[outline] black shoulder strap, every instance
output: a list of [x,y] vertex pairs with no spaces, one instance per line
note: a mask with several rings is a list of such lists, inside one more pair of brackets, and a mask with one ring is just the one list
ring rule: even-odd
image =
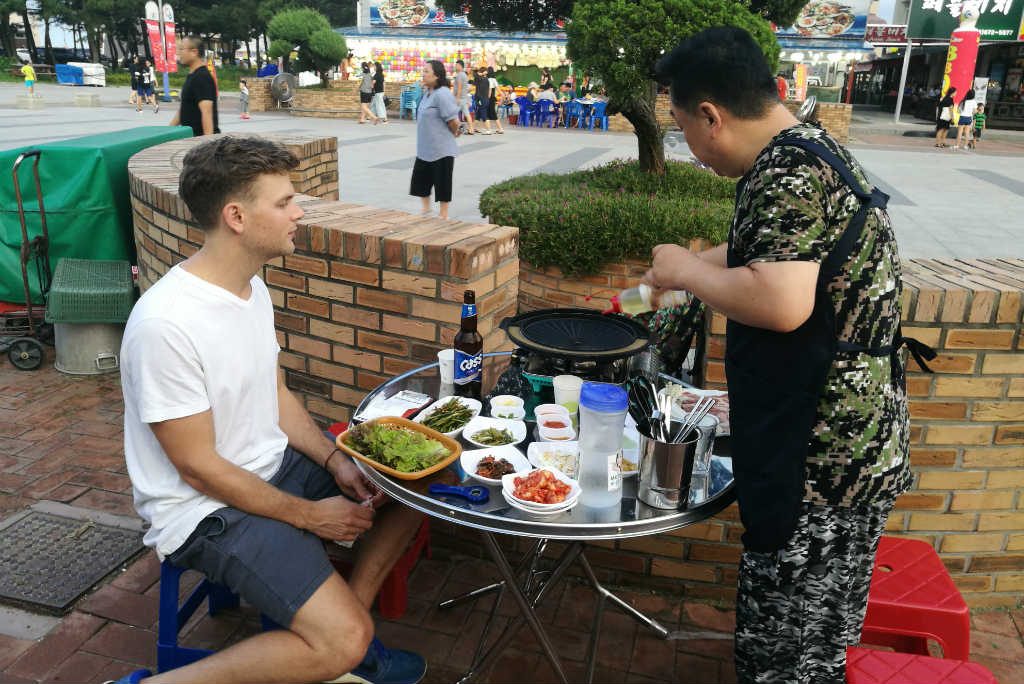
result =
[[819,282],[824,284],[828,282],[837,274],[848,259],[861,234],[868,212],[875,208],[886,209],[889,196],[874,186],[870,192],[865,191],[845,161],[822,144],[814,140],[802,138],[784,138],[776,145],[799,147],[817,156],[834,170],[861,202],[861,207],[852,218],[838,241],[822,265]]

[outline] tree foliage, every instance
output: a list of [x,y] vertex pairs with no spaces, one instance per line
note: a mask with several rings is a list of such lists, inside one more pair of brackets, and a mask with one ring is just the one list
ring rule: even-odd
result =
[[450,14],[459,14],[466,13],[469,21],[474,27],[485,29],[495,29],[508,32],[515,31],[539,31],[550,30],[559,21],[567,19],[571,14],[575,0],[438,0],[437,5]]
[[311,70],[317,72],[326,87],[330,69],[338,65],[348,52],[344,38],[333,31],[327,19],[318,11],[308,8],[294,8],[284,10],[275,15],[268,23],[266,33],[271,41],[269,55],[274,58],[283,57],[287,59],[293,50],[297,50],[298,54],[296,66],[299,70]]
[[671,50],[682,40],[708,27],[729,25],[747,29],[761,46],[773,68],[777,62],[779,47],[768,22],[738,0],[577,0],[568,30],[568,55],[580,71],[589,72],[602,81],[609,97],[609,113],[620,112],[633,124],[638,140],[640,165],[644,170],[660,174],[664,172],[663,132],[657,122],[654,111],[656,86],[652,78],[655,63],[666,52]]
[[807,4],[807,0],[751,0],[750,4],[751,10],[779,26],[787,27],[793,24],[803,7]]

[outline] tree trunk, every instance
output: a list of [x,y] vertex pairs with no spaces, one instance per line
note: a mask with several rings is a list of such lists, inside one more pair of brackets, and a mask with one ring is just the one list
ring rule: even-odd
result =
[[10,23],[9,17],[6,13],[0,12],[0,41],[2,41],[3,48],[6,55],[13,60],[17,61],[16,54],[16,46],[12,27]]
[[87,33],[90,56],[90,61],[97,64],[100,60],[100,48],[102,40],[102,31],[98,29],[94,30],[87,30]]
[[108,41],[108,46],[110,50],[110,54],[111,64],[116,68],[119,59],[117,47],[115,39],[112,33],[107,35]]
[[36,54],[36,46],[27,8],[20,13],[24,23],[26,46],[29,53],[31,63],[35,63],[38,58]]
[[253,64],[252,57],[252,51],[251,53],[250,42],[247,38],[245,42],[247,64],[249,69],[252,69]]
[[44,18],[44,23],[45,27],[44,34],[44,49],[46,62],[51,66],[55,66],[55,61],[51,39],[50,26],[51,20],[48,18]]
[[664,134],[657,122],[654,105],[656,92],[655,87],[652,83],[652,89],[649,97],[635,100],[620,110],[623,115],[633,125],[638,144],[638,157],[641,170],[654,174],[665,175]]

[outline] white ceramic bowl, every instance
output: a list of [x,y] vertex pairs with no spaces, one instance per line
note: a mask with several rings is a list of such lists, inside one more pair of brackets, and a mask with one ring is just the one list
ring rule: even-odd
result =
[[509,420],[515,420],[522,421],[525,417],[525,409],[521,407],[509,406],[500,406],[496,407],[492,405],[491,410],[491,416],[497,418]]
[[570,412],[563,406],[556,404],[540,404],[534,410],[534,416],[539,422],[542,416],[547,415],[558,415],[568,417],[570,417]]
[[521,421],[482,417],[478,416],[463,428],[462,436],[469,443],[480,448],[495,448],[495,445],[487,445],[473,439],[473,435],[489,428],[506,429],[512,434],[513,441],[508,443],[513,445],[521,442],[527,437],[527,431],[525,423]]
[[558,479],[570,487],[570,491],[562,502],[546,504],[523,500],[515,496],[515,479],[526,475],[522,473],[515,473],[503,476],[502,481],[502,492],[525,509],[540,511],[562,510],[567,508],[570,503],[574,504],[580,495],[581,489],[578,482],[553,468],[539,469],[549,471]]
[[578,441],[566,441],[564,442],[533,442],[528,446],[527,457],[530,463],[538,468],[555,468],[569,477],[576,478],[578,474],[579,446]]
[[544,510],[528,507],[522,502],[506,492],[503,489],[501,493],[507,503],[514,508],[527,514],[535,516],[550,516],[557,515],[572,509],[579,503],[578,497],[570,502],[561,507]]
[[491,398],[490,402],[489,402],[492,414],[500,409],[515,408],[524,409],[524,400],[518,396],[512,395],[498,395]]
[[538,436],[542,442],[563,442],[575,440],[576,436],[576,431],[572,428],[570,422],[569,427],[561,428],[546,428],[542,425],[538,425]]
[[460,465],[469,477],[489,486],[502,486],[501,479],[486,478],[475,473],[479,462],[484,457],[490,455],[498,459],[504,459],[512,465],[516,473],[525,473],[532,469],[531,464],[517,447],[510,445],[505,446],[468,450],[463,451],[460,457]]
[[[422,424],[432,413],[452,399],[454,398],[471,410],[472,414],[470,422],[480,414],[482,407],[482,403],[474,399],[465,397],[453,397],[449,396],[440,399],[422,410],[416,417],[414,421]],[[470,423],[467,423],[459,428],[443,434],[454,439]]]

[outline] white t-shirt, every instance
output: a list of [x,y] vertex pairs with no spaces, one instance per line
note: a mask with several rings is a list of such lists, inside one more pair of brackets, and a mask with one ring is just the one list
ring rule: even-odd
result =
[[163,558],[181,546],[203,518],[226,505],[199,492],[186,483],[167,457],[148,424],[212,411],[216,449],[220,456],[268,481],[280,467],[288,439],[279,426],[277,383],[279,345],[276,338],[272,303],[265,284],[257,276],[251,279],[251,295],[246,301],[176,265],[138,300],[127,323],[121,350],[121,378],[125,407],[125,454],[137,511],[150,525],[143,540]]
[[971,100],[964,100],[961,104],[959,110],[959,117],[970,117],[973,121],[973,116],[977,107],[977,102],[976,98]]

